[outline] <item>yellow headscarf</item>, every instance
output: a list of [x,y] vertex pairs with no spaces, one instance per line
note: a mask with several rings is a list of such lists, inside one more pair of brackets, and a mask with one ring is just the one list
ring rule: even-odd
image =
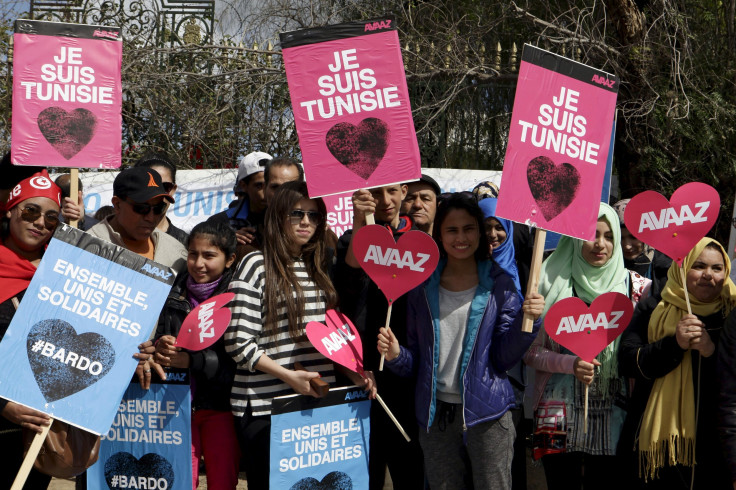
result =
[[[686,352],[680,365],[664,376],[655,380],[643,417],[638,440],[639,450],[640,474],[643,468],[645,478],[655,478],[659,469],[665,466],[678,464],[691,466],[696,462],[694,453],[696,431],[694,387],[692,377],[692,358],[690,352]],[[648,326],[648,339],[651,343],[668,336],[675,336],[677,323],[688,312],[685,296],[685,291],[678,265],[674,261],[668,272],[668,279],[662,294],[662,299],[653,312]],[[693,314],[703,317],[722,311],[726,316],[736,304],[736,286],[729,277],[731,267],[726,252],[718,242],[710,238],[703,238],[688,254],[682,264],[686,275],[706,247],[712,243],[716,244],[724,257],[725,279],[721,295],[711,303],[700,303],[694,296],[689,295],[691,307]]]

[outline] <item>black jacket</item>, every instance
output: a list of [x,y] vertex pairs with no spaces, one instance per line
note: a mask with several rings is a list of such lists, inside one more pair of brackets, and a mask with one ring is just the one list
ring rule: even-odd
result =
[[[620,436],[617,453],[628,461],[624,466],[625,470],[631,472],[630,477],[635,481],[638,468],[637,443],[638,432],[650,394],[656,378],[663,377],[679,365],[688,351],[681,348],[677,342],[675,336],[668,336],[650,344],[648,337],[648,327],[651,316],[659,301],[658,296],[651,296],[638,304],[630,325],[622,336],[619,351],[619,370],[621,375],[634,380],[634,389],[628,402],[628,413]],[[700,379],[700,398],[696,442],[696,489],[733,489],[727,479],[725,463],[721,449],[714,442],[717,437],[716,418],[717,413],[716,356],[701,357],[698,351],[692,350],[692,372],[694,392],[697,399],[697,380]],[[660,469],[659,477],[655,482],[656,488],[690,489],[690,469],[679,466]],[[723,315],[720,311],[706,317],[699,317],[704,323],[712,340],[717,348],[724,320]]]
[[730,314],[722,331],[717,351],[716,370],[719,390],[718,411],[719,419],[718,424],[726,460],[728,464],[732,481],[736,482],[736,308]]
[[[195,352],[189,351],[190,361],[190,370],[194,393],[192,404],[193,409],[207,409],[225,411],[230,411],[230,393],[234,378],[235,368],[235,362],[225,350],[224,345],[224,339],[220,338],[217,342],[207,349]],[[160,316],[155,338],[167,335],[177,336],[182,324],[193,307],[186,298],[186,281],[189,274],[185,273],[179,276],[173,286]],[[226,292],[232,275],[231,267],[225,273],[213,296]]]

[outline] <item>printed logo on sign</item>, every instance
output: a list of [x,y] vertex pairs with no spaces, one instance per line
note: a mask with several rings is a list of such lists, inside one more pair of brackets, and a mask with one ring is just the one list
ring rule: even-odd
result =
[[166,380],[169,381],[174,381],[181,382],[186,381],[186,373],[177,373],[169,372],[167,373],[166,374]]
[[213,327],[212,329],[213,322],[212,318],[213,312],[216,302],[211,302],[202,305],[198,314],[199,324],[199,338],[201,343],[204,343],[204,338],[213,338],[215,334]]
[[345,396],[345,400],[367,399],[368,397],[368,392],[364,391],[354,391],[350,392],[347,392]]
[[368,23],[365,24],[364,31],[372,31],[382,29],[386,29],[390,28],[391,24],[391,19],[386,19],[388,20],[378,22]]
[[120,32],[116,31],[106,31],[98,29],[96,29],[93,33],[93,37],[101,37],[113,39],[117,39]]
[[614,84],[615,84],[615,80],[610,80],[604,77],[599,76],[597,75],[593,75],[592,82],[609,87],[609,88],[613,88]]
[[696,223],[706,222],[709,219],[704,215],[710,206],[710,202],[705,202],[695,203],[694,206],[699,212],[695,215],[687,204],[681,206],[679,214],[673,207],[661,209],[658,219],[654,211],[642,214],[638,231],[640,233],[646,229],[657,230],[667,228],[671,225],[682,226],[685,222]]
[[173,272],[167,272],[156,267],[148,263],[147,263],[139,270],[161,278],[167,280],[172,276]]
[[604,312],[599,312],[594,320],[592,313],[588,313],[580,316],[576,320],[574,316],[565,316],[561,318],[556,334],[565,333],[575,333],[580,332],[586,329],[593,331],[600,327],[607,329],[615,329],[619,328],[619,320],[623,315],[624,311],[612,311],[610,320]]
[[332,332],[329,336],[323,337],[322,342],[329,355],[339,350],[350,342],[355,340],[356,336],[352,333],[348,324],[343,324],[338,330],[337,332]]
[[402,258],[398,249],[392,248],[386,248],[384,253],[379,245],[370,245],[362,262],[372,262],[375,264],[385,266],[395,266],[402,270],[405,266],[413,271],[420,272],[424,272],[423,264],[430,258],[430,254],[416,253],[416,261],[410,250],[405,251]]

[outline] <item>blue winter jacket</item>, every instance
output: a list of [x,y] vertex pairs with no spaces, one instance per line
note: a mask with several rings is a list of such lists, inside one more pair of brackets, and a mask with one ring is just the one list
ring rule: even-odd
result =
[[[523,314],[521,310],[522,302],[511,278],[489,260],[478,262],[479,284],[471,303],[461,361],[461,369],[464,428],[498,418],[515,405],[515,399],[512,387],[505,372],[514,366],[522,357],[535,338],[542,320],[535,320],[532,333],[522,333],[521,328]],[[426,282],[408,293],[407,330],[407,347],[402,346],[399,357],[386,363],[392,371],[401,376],[416,375],[415,401],[417,423],[427,431],[432,424],[436,410],[436,380],[439,358],[439,287],[441,274],[447,262],[442,260],[433,274]]]

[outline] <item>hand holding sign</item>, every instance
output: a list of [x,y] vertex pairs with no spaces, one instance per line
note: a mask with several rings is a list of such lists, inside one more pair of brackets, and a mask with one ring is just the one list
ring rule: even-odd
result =
[[[357,330],[347,316],[334,310],[329,310],[326,314],[326,325],[319,322],[309,322],[306,327],[306,335],[314,347],[327,358],[365,377],[363,366],[362,343]],[[376,393],[376,398],[404,437],[409,442],[410,438],[398,421],[385,404],[381,397]]]
[[[390,319],[393,302],[399,297],[425,281],[434,271],[439,260],[439,251],[433,239],[425,233],[417,230],[405,232],[396,243],[389,229],[379,225],[369,225],[361,228],[353,238],[353,252],[361,267],[383,292],[389,304],[386,322],[387,327],[390,323]],[[384,357],[382,355],[379,370],[382,370]]]
[[710,230],[716,222],[720,206],[720,198],[718,192],[708,184],[693,182],[682,186],[675,191],[669,201],[659,193],[652,191],[645,191],[636,195],[626,206],[624,220],[628,229],[636,238],[669,256],[682,267],[683,260],[690,251]]
[[[589,307],[580,299],[576,297],[569,297],[555,303],[547,312],[544,322],[544,327],[549,337],[559,344],[567,348],[586,362],[593,363],[596,356],[620,335],[627,327],[633,314],[633,306],[630,299],[620,293],[610,292],[597,297]],[[585,385],[585,424],[584,431],[587,432],[587,407],[588,385]]]

